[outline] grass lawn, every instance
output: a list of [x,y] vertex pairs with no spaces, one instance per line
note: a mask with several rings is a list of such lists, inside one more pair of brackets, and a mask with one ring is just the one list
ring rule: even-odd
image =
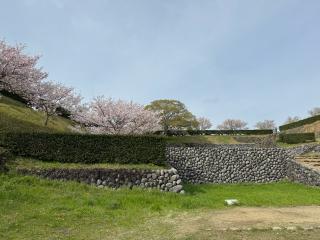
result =
[[316,143],[320,144],[320,139],[316,139],[316,142],[306,143],[290,144],[281,142],[277,142],[277,146],[283,148],[291,148],[300,146],[305,145],[311,144],[311,145]]
[[176,144],[185,143],[195,143],[218,144],[238,144],[239,142],[234,139],[233,136],[221,135],[201,135],[199,136],[176,136],[166,137],[167,142],[170,143],[178,143]]
[[[227,208],[224,204],[224,199],[231,198],[236,198],[240,200],[242,206],[285,206],[308,205],[320,205],[320,189],[287,182],[268,184],[203,185],[185,185],[186,194],[165,193],[155,190],[144,190],[136,188],[132,190],[126,189],[113,190],[109,189],[99,189],[93,186],[71,182],[65,182],[41,179],[30,176],[21,176],[13,174],[0,174],[0,239],[31,239],[35,240],[52,239],[207,239],[208,235],[185,236],[179,237],[175,235],[174,226],[177,222],[171,222],[174,216],[183,212],[204,211],[211,209],[222,209]],[[226,239],[243,239],[241,238],[232,238],[231,234],[226,232]],[[253,238],[246,239],[257,239],[257,234],[253,232]],[[168,221],[159,221],[164,218]]]
[[17,157],[14,161],[10,161],[7,166],[14,170],[15,169],[27,168],[28,169],[34,168],[38,169],[61,168],[75,169],[76,168],[90,168],[90,169],[94,168],[98,168],[121,169],[165,169],[165,167],[152,164],[125,164],[103,163],[91,164],[71,163],[49,162],[42,161],[29,158]]

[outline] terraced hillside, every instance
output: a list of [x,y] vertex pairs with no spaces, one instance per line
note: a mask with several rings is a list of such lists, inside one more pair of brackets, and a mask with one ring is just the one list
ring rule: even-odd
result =
[[304,125],[299,127],[286,130],[286,133],[300,133],[311,132],[315,132],[317,137],[320,137],[320,121],[316,121],[316,122],[309,124]]
[[303,119],[290,123],[280,126],[279,125],[279,130],[284,133],[303,133],[314,132],[316,135],[316,137],[320,137],[320,115],[317,115]]
[[295,160],[305,166],[320,172],[320,154],[309,154],[307,155],[303,155],[295,157]]

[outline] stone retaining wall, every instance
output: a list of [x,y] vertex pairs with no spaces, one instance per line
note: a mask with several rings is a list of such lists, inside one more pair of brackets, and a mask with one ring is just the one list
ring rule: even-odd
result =
[[288,169],[287,173],[288,179],[292,181],[315,186],[320,186],[320,172],[317,171],[302,165],[293,160],[290,160],[288,164]]
[[286,150],[288,154],[292,157],[294,157],[303,154],[311,152],[315,152],[320,153],[320,145],[318,144],[305,144],[307,145],[297,146],[299,147],[287,148]]
[[19,172],[26,175],[34,175],[50,179],[69,180],[81,182],[95,185],[100,188],[107,187],[113,188],[126,187],[133,188],[131,187],[154,188],[164,191],[167,191],[179,193],[184,193],[180,177],[174,168],[166,170],[151,170],[129,169],[40,169],[20,169]]
[[196,146],[168,146],[166,154],[168,163],[177,170],[183,181],[194,183],[219,183],[260,182],[269,182],[278,181],[286,177],[287,171],[287,165],[289,158],[285,150],[277,148],[257,148],[248,146],[216,145],[200,145]]
[[179,192],[184,193],[181,181],[193,183],[231,183],[252,182],[261,183],[278,181],[287,178],[293,181],[311,185],[320,185],[320,173],[314,170],[301,165],[293,160],[293,156],[310,151],[320,151],[320,145],[306,145],[295,149],[267,148],[259,148],[252,145],[201,145],[189,144],[187,145],[171,145],[166,148],[166,152],[167,164],[174,168],[167,170],[118,169],[45,169],[39,170],[21,169],[20,172],[24,174],[31,174],[51,179],[71,180],[93,184],[101,188],[105,187],[118,188],[124,186],[131,187],[156,188],[164,191]]

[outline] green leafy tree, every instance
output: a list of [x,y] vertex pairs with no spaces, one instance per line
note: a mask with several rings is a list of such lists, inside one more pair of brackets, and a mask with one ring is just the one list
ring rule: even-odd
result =
[[175,129],[181,130],[192,129],[197,129],[199,124],[195,116],[188,110],[184,104],[177,100],[163,99],[159,100],[155,100],[145,107],[148,111],[149,110],[156,112],[160,119],[160,124],[163,128],[165,134],[167,134],[168,130]]

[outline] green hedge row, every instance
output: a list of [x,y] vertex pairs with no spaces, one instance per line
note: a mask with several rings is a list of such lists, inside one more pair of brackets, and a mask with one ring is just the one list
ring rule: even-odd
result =
[[280,126],[279,129],[280,131],[284,131],[290,129],[299,127],[307,124],[311,124],[317,121],[320,121],[320,115],[315,116],[311,117],[301,120],[295,122]]
[[48,161],[90,163],[132,163],[136,164],[143,163],[151,163],[161,165],[165,165],[165,148],[166,144],[163,138],[155,136],[132,136],[98,135],[64,134],[36,133],[11,133],[5,135],[5,145],[13,153],[17,155],[35,158],[42,160]]
[[298,143],[312,142],[315,141],[315,133],[295,133],[291,134],[280,134],[279,137],[279,141],[282,142],[291,144]]
[[[169,130],[167,133],[168,136],[176,136],[195,135],[263,135],[272,134],[274,130],[270,129],[266,129],[262,130],[254,129],[256,130]],[[164,131],[158,131],[154,133],[158,135],[164,134]]]

